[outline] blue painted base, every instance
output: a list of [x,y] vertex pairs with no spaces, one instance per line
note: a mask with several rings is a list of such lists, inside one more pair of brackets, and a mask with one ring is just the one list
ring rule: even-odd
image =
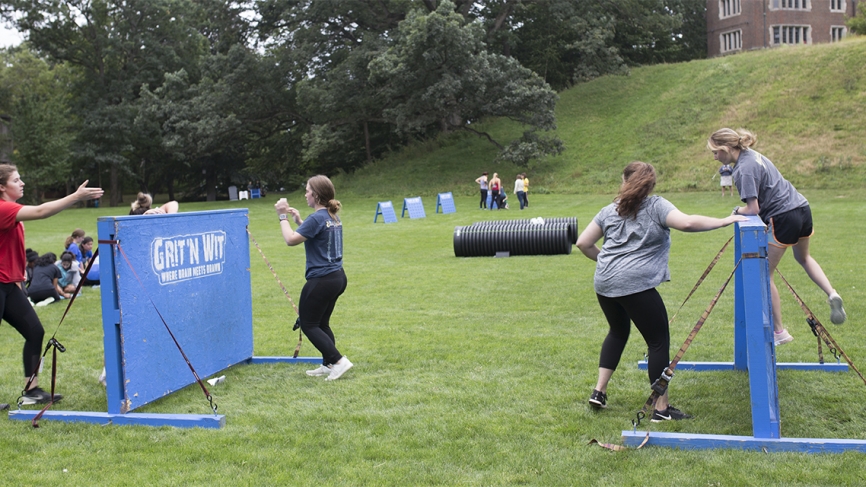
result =
[[[866,453],[866,440],[839,439],[799,438],[758,438],[747,436],[710,435],[704,434],[652,432],[647,445],[684,449],[718,449],[722,448],[774,452],[829,453],[842,453],[848,451],[856,451]],[[646,432],[634,431],[623,431],[622,436],[625,446],[638,447],[646,437]]]
[[[225,425],[225,415],[165,414],[141,413],[115,414],[96,412],[68,411],[50,411],[45,412],[41,419],[71,422],[83,422],[104,425],[112,424],[119,425],[168,426],[183,428],[191,428],[195,427],[219,429]],[[40,410],[18,410],[9,412],[8,417],[15,420],[32,421]]]
[[299,357],[295,358],[289,357],[256,357],[254,356],[247,360],[246,363],[255,364],[285,363],[301,363],[322,364],[322,357]]
[[[847,372],[849,368],[847,363],[827,363],[823,364],[817,363],[776,363],[776,370],[826,371],[827,372]],[[733,362],[678,362],[676,370],[707,371],[727,371],[736,370]],[[638,361],[638,368],[641,370],[647,370],[647,361]]]
[[[45,412],[41,419],[71,422],[81,422],[105,425],[111,424],[118,425],[167,426],[182,428],[191,428],[195,427],[220,429],[225,425],[225,415],[164,414],[148,413],[135,413],[119,414],[98,412],[49,410]],[[252,364],[281,363],[304,363],[321,364],[322,357],[251,357],[245,361]],[[38,414],[40,410],[18,410],[9,412],[8,417],[15,420],[30,421]]]

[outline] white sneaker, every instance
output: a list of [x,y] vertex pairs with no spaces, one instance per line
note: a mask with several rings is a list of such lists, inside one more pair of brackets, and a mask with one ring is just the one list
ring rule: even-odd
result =
[[344,356],[340,361],[332,366],[329,376],[325,379],[330,381],[339,379],[343,374],[353,367],[353,364]]
[[777,346],[791,342],[794,338],[789,333],[786,328],[779,332],[774,332],[774,342],[775,346]]
[[56,298],[52,297],[50,297],[46,299],[35,304],[35,306],[40,307],[46,306],[54,302]]
[[311,370],[307,370],[306,373],[309,376],[317,377],[324,376],[328,376],[331,374],[332,370],[330,367],[323,365],[318,368]]
[[834,292],[828,297],[828,303],[831,308],[831,322],[838,325],[844,323],[846,320],[847,316],[843,306],[842,298],[840,297],[838,293]]

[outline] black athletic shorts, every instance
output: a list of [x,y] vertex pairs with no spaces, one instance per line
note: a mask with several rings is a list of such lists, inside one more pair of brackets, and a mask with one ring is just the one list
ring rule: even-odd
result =
[[788,247],[797,244],[800,239],[810,237],[813,233],[813,224],[810,206],[807,205],[775,216],[770,218],[768,233],[768,243],[777,247]]

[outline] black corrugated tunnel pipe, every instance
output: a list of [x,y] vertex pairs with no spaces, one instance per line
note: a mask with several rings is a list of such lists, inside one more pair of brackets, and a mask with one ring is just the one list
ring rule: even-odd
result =
[[[576,244],[578,233],[578,226],[577,217],[556,217],[554,218],[547,218],[543,219],[544,223],[541,225],[559,223],[566,223],[572,225],[569,229],[569,238],[572,244]],[[472,226],[510,225],[509,224],[523,223],[527,224],[531,223],[531,219],[518,219],[516,220],[505,220],[485,221],[473,223]]]
[[526,223],[512,223],[508,222],[504,224],[460,226],[455,228],[453,241],[455,256],[460,257],[487,256],[494,256],[499,252],[507,252],[511,255],[547,255],[570,254],[572,247],[569,230],[573,225],[566,223],[546,223],[542,225]]

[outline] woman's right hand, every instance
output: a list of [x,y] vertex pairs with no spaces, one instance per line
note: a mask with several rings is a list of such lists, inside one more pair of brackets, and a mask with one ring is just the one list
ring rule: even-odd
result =
[[303,221],[300,216],[300,213],[296,208],[290,207],[286,210],[296,224],[299,225],[304,222]]

